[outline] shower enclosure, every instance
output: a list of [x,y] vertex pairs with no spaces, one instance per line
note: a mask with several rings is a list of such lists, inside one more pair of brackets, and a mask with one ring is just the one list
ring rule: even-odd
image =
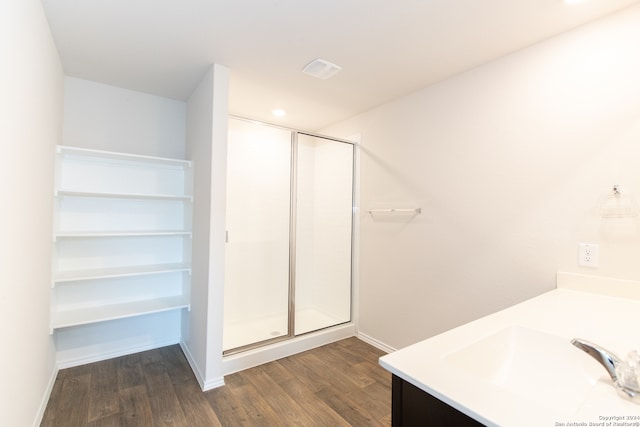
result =
[[226,247],[223,348],[226,355],[345,323],[351,321],[351,301],[354,157],[354,145],[348,142],[294,131],[232,117],[229,122],[227,195],[227,242]]

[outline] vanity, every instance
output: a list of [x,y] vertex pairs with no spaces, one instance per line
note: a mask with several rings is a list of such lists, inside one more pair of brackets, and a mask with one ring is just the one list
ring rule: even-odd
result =
[[557,288],[534,298],[381,357],[380,364],[393,374],[392,391],[392,426],[473,426],[530,427],[585,425],[640,425],[640,404],[620,396],[606,370],[591,357],[571,344],[572,338],[582,338],[598,344],[624,359],[631,350],[640,349],[640,282],[560,272],[557,276]]

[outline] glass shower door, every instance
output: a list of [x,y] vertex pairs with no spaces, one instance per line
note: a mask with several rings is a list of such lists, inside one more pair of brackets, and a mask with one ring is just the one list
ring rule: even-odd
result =
[[350,144],[300,133],[297,142],[297,160],[295,284],[295,336],[350,321],[351,309],[353,185],[354,146]]
[[238,119],[229,119],[227,195],[227,237],[225,267],[225,283],[223,347],[225,351],[288,335],[289,289],[290,202],[291,194],[291,131],[285,130]]

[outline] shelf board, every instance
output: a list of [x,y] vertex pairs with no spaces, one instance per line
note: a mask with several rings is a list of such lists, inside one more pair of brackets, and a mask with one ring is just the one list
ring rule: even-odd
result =
[[136,193],[123,193],[101,192],[92,192],[69,190],[56,190],[55,195],[57,197],[93,198],[122,199],[156,200],[175,201],[192,201],[193,197],[189,195],[156,194]]
[[88,231],[69,231],[59,232],[54,235],[54,241],[61,238],[96,238],[119,237],[143,237],[166,236],[186,236],[191,237],[191,231],[179,230],[160,230],[138,231],[96,231],[90,230]]
[[53,280],[54,285],[67,282],[72,282],[84,280],[90,280],[110,278],[126,277],[158,274],[185,271],[190,271],[190,265],[182,263],[167,263],[169,264],[149,265],[133,266],[110,268],[80,270],[60,272],[56,273]]
[[126,153],[113,152],[91,149],[60,145],[57,148],[57,153],[61,155],[76,155],[102,159],[131,161],[158,165],[163,164],[163,165],[183,167],[183,168],[192,166],[192,162],[189,160],[150,156],[141,155]]
[[184,308],[190,309],[190,303],[186,296],[179,295],[179,296],[166,297],[111,305],[99,306],[95,306],[83,309],[53,312],[51,318],[51,330],[56,329],[100,322],[125,318]]

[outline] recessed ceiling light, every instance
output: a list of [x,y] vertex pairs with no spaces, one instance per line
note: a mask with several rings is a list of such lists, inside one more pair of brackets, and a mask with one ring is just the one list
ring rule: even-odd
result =
[[283,117],[287,114],[285,110],[281,109],[276,109],[272,110],[272,115],[278,117]]
[[576,4],[581,3],[585,0],[563,0],[565,4]]

